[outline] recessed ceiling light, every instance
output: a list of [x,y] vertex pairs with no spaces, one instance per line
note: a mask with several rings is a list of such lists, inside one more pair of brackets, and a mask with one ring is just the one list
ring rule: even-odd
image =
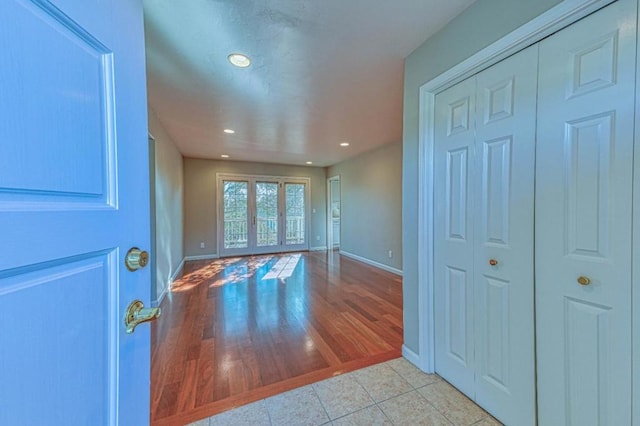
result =
[[228,58],[229,62],[233,65],[240,68],[245,68],[250,66],[251,64],[251,60],[246,55],[238,53],[233,53],[228,56]]
[[313,164],[313,162],[311,161],[307,161],[306,164],[309,165]]
[[341,145],[339,146],[344,147],[348,147],[350,144],[347,142],[343,142],[339,144]]
[[230,156],[226,154],[222,154],[221,157],[224,158],[229,158]]
[[235,132],[235,130],[231,129],[224,129],[224,133],[230,134],[234,134]]

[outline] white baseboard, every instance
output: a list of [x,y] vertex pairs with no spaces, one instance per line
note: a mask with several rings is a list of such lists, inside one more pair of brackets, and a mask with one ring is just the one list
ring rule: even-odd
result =
[[421,369],[420,364],[420,359],[419,355],[410,349],[405,345],[403,343],[402,348],[402,353],[403,357],[416,366],[416,367]]
[[397,275],[402,276],[403,275],[403,271],[366,258],[347,252],[343,250],[338,251],[340,254],[353,259],[370,265],[387,271]]
[[152,301],[151,304],[155,307],[160,306],[164,298],[170,290],[174,281],[176,280],[181,273],[185,262],[184,258],[179,264],[175,271],[171,276],[168,283],[167,287],[163,289],[163,291],[158,295],[157,299]]
[[220,255],[216,254],[209,254],[207,255],[187,256],[184,259],[184,261],[192,261],[201,260],[218,259]]
[[186,259],[187,258],[183,258],[183,259],[178,266],[170,278],[169,283],[169,289],[172,285],[172,284],[178,277],[181,273],[183,269]]
[[318,247],[312,247],[308,250],[312,252],[319,251],[327,251],[327,247],[325,246],[320,246]]
[[152,307],[156,307],[160,306],[165,297],[168,293],[170,289],[171,286],[169,284],[160,294],[156,300],[151,301],[151,303]]

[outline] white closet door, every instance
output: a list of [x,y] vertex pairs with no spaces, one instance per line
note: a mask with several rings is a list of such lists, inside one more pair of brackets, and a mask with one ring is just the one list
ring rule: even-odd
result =
[[471,175],[473,169],[474,145],[475,78],[471,78],[437,95],[436,104],[434,158],[434,287],[435,340],[435,370],[444,378],[470,397],[474,397],[474,377],[475,365],[474,358],[473,295],[473,255],[474,241],[471,182],[476,178]]
[[[536,93],[537,89],[537,45],[524,51],[441,93],[436,96],[435,155],[435,224],[434,255],[436,338],[436,372],[506,423],[535,424],[535,411],[533,281],[533,219]],[[489,264],[490,260],[497,260],[495,267]]]
[[474,270],[476,386],[476,401],[504,423],[512,425],[535,425],[534,293],[533,278],[534,172],[538,47],[535,45],[495,65],[477,76],[476,153],[475,168],[479,171],[474,182],[475,258]]
[[636,41],[636,0],[621,0],[541,42],[540,60],[536,181],[536,318],[539,419],[540,425],[630,425],[631,419],[631,213]]

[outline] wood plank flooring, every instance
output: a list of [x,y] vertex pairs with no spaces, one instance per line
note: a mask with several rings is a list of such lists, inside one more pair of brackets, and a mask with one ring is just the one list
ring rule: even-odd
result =
[[270,255],[189,262],[162,304],[163,314],[152,326],[151,418],[153,426],[182,425],[263,398],[330,377],[401,356],[402,334],[402,285],[400,277],[341,256],[333,252],[301,253],[295,269],[283,270],[293,275],[287,278],[265,278],[279,260],[290,255]]

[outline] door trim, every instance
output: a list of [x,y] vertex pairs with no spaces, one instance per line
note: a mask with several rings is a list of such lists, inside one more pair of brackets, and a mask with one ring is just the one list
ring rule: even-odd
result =
[[[418,245],[418,312],[419,334],[418,357],[411,360],[417,360],[417,366],[425,372],[435,373],[435,327],[434,314],[433,243],[433,164],[435,96],[442,91],[539,41],[595,11],[611,3],[616,0],[564,0],[559,4],[421,86],[419,90],[419,110],[418,207]],[[414,353],[403,345],[403,352]]]
[[340,184],[341,176],[339,175],[335,175],[327,178],[327,199],[326,203],[327,209],[327,223],[326,227],[327,236],[326,238],[327,242],[326,246],[328,251],[332,251],[334,248],[333,221],[332,210],[331,204],[332,202],[332,194],[331,183],[337,180]]
[[149,155],[149,182],[150,204],[150,239],[149,262],[151,281],[150,298],[152,306],[159,306],[167,290],[164,290],[158,295],[157,282],[157,255],[156,222],[156,179],[155,175],[156,171],[156,139],[149,131],[148,135]]

